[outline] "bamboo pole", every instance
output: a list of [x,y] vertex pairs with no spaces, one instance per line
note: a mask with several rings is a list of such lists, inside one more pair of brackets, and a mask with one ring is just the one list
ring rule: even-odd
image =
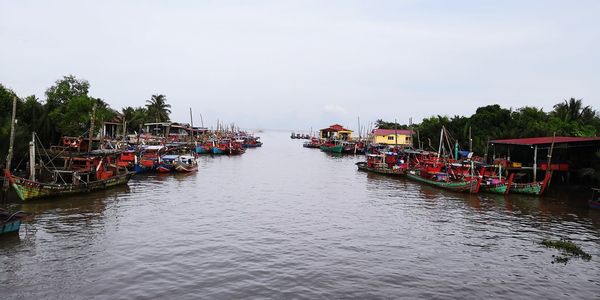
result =
[[190,106],[190,114],[191,130],[190,141],[193,141],[194,137],[194,130],[193,123],[192,108]]
[[[7,154],[5,170],[5,174],[9,174],[6,172],[10,172],[11,168],[11,164],[13,156],[13,151],[15,135],[16,119],[16,111],[17,97],[13,96],[12,116],[11,119],[11,127],[9,145],[8,154]],[[6,176],[4,179],[4,183],[3,188],[5,195],[8,190],[9,186],[9,180]]]
[[93,138],[95,121],[96,105],[98,104],[94,103],[92,110],[91,119],[91,124],[89,132],[89,139],[88,152],[91,152],[92,150]]

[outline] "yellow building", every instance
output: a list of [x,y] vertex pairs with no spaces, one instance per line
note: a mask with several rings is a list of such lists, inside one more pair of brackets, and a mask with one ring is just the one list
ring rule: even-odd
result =
[[378,144],[396,145],[405,146],[413,146],[412,135],[415,133],[411,130],[405,130],[383,129],[374,129],[372,132],[372,142]]
[[351,139],[352,130],[346,129],[341,125],[337,124],[334,124],[327,128],[321,129],[320,132],[320,138],[325,139],[333,139],[346,140],[350,141],[352,138]]

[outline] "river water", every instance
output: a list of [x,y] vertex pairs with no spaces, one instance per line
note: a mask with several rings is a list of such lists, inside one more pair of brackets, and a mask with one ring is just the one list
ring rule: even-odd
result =
[[[443,191],[405,180],[358,172],[354,164],[363,157],[329,155],[316,149],[303,149],[301,140],[290,140],[287,133],[267,132],[261,134],[265,145],[238,157],[202,157],[198,174],[153,175],[134,177],[128,186],[89,195],[8,205],[10,209],[35,213],[33,220],[22,227],[19,236],[0,237],[0,298],[120,299],[143,298],[211,299],[270,298],[284,299],[377,298],[479,299],[484,298],[560,298],[597,299],[600,286],[600,212],[587,209],[583,198],[563,195],[545,198],[485,195],[466,195]],[[591,262],[573,258],[567,264],[551,262],[558,251],[542,247],[539,243],[546,238],[572,240],[593,256]]]

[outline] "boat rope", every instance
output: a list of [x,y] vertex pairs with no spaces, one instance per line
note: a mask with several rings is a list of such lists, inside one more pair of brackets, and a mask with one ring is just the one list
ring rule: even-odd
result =
[[[44,147],[41,147],[45,154],[50,160],[49,161],[49,162],[55,170],[57,169],[53,162],[53,158],[52,160]],[[38,133],[34,133],[36,140],[40,142],[40,145],[43,145],[37,134]],[[66,184],[66,182],[62,176],[59,173],[53,172],[58,175],[63,182],[64,183]],[[46,165],[47,164],[42,164],[45,169],[50,172],[52,172],[52,170],[48,169]]]

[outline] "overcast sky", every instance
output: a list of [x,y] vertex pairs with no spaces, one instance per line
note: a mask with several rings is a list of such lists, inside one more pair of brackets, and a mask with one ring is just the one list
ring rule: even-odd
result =
[[415,122],[434,114],[471,115],[478,106],[497,103],[505,107],[538,106],[548,110],[563,98],[576,97],[600,110],[600,1],[316,1],[0,1],[0,82],[23,96],[34,94],[43,99],[45,90],[62,76],[70,74],[90,82],[92,96],[104,99],[116,110],[126,106],[141,106],[154,93],[164,93],[172,107],[172,120],[189,121],[189,107],[193,107],[195,123],[202,117],[208,127],[219,119],[249,128],[308,130],[339,122],[355,130],[358,115],[364,123],[380,118],[407,123],[410,116]]

